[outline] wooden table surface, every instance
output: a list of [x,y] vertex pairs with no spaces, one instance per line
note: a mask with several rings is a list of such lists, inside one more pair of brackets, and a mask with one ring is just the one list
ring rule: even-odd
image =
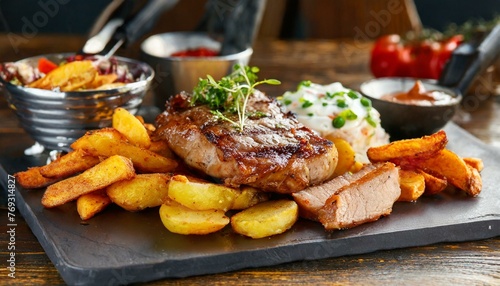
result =
[[[222,285],[287,285],[291,284],[328,285],[500,285],[500,237],[481,241],[454,243],[444,243],[422,247],[392,250],[352,256],[311,261],[301,261],[274,266],[180,279],[169,279],[150,283],[150,285],[187,285],[191,284]],[[261,68],[260,78],[276,78],[284,83],[280,86],[267,87],[263,90],[272,95],[279,95],[286,90],[295,89],[298,83],[305,79],[324,84],[339,81],[348,87],[357,88],[361,82],[371,78],[368,68],[370,43],[364,43],[338,40],[331,41],[297,42],[269,41],[256,43],[251,63]],[[7,209],[0,209],[2,221],[0,227],[2,246],[0,252],[3,258],[0,264],[0,284],[8,283],[12,285],[63,285],[64,282],[25,222],[17,216],[16,241],[16,279],[7,278],[8,272],[6,258],[8,254],[7,245],[9,238],[7,234]],[[487,144],[500,147],[500,96],[476,96],[473,104],[465,108],[454,121]],[[63,52],[77,50],[82,42],[82,38],[65,36],[38,36],[21,43],[14,44],[3,34],[0,38],[0,61],[7,61],[48,52]],[[17,140],[28,137],[19,127],[12,111],[8,109],[4,99],[0,96],[0,149],[15,145]],[[137,57],[137,47],[133,47],[129,50],[121,52],[123,56]]]

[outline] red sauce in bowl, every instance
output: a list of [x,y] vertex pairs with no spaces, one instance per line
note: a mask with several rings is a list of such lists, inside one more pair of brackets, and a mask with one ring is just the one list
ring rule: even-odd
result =
[[453,103],[456,99],[448,93],[442,91],[434,90],[429,91],[425,89],[425,88],[421,81],[416,81],[414,86],[407,92],[398,92],[387,94],[381,97],[383,100],[395,102],[403,104],[428,106],[433,105],[447,105]]
[[205,47],[199,47],[197,48],[189,49],[176,52],[171,54],[170,56],[173,57],[211,57],[218,56],[219,52],[215,50]]

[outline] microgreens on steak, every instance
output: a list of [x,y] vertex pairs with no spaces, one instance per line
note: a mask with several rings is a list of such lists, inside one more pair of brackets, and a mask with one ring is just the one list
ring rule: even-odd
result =
[[[235,65],[231,74],[217,81],[212,76],[208,75],[206,79],[200,79],[199,84],[193,89],[192,105],[200,104],[204,104],[208,105],[214,115],[223,120],[230,122],[235,125],[239,131],[243,131],[248,114],[246,110],[249,98],[253,95],[256,86],[263,84],[279,85],[280,81],[273,79],[269,79],[258,81],[257,73],[259,72],[259,68],[239,65]],[[238,116],[238,122],[233,121],[223,113],[236,113]]]

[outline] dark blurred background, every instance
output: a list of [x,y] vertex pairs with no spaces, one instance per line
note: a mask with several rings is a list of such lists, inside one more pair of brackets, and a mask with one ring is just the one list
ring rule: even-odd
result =
[[[482,0],[478,1],[464,0],[311,0],[268,0],[265,16],[262,21],[259,37],[279,37],[289,39],[318,38],[351,37],[356,34],[353,27],[361,27],[373,19],[376,14],[392,5],[403,5],[405,10],[401,13],[394,14],[390,21],[380,33],[389,32],[400,32],[412,27],[404,17],[412,17],[414,7],[422,25],[426,27],[443,30],[451,23],[461,24],[472,19],[479,19],[490,20],[500,14],[500,0]],[[99,14],[111,0],[2,0],[0,4],[0,32],[10,32],[15,33],[32,32],[33,28],[39,33],[87,34]],[[176,30],[189,30],[194,28],[202,16],[205,6],[205,0],[180,0],[175,8],[165,13],[155,28],[155,32],[160,32]],[[129,1],[138,8],[146,2],[141,0]]]

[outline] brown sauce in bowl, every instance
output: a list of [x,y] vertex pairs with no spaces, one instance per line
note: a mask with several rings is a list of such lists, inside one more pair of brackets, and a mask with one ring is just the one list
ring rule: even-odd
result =
[[453,96],[443,91],[433,90],[427,91],[421,81],[416,81],[414,86],[407,92],[398,92],[387,94],[382,96],[381,99],[388,101],[411,105],[431,106],[432,105],[447,105],[452,103],[456,100]]

